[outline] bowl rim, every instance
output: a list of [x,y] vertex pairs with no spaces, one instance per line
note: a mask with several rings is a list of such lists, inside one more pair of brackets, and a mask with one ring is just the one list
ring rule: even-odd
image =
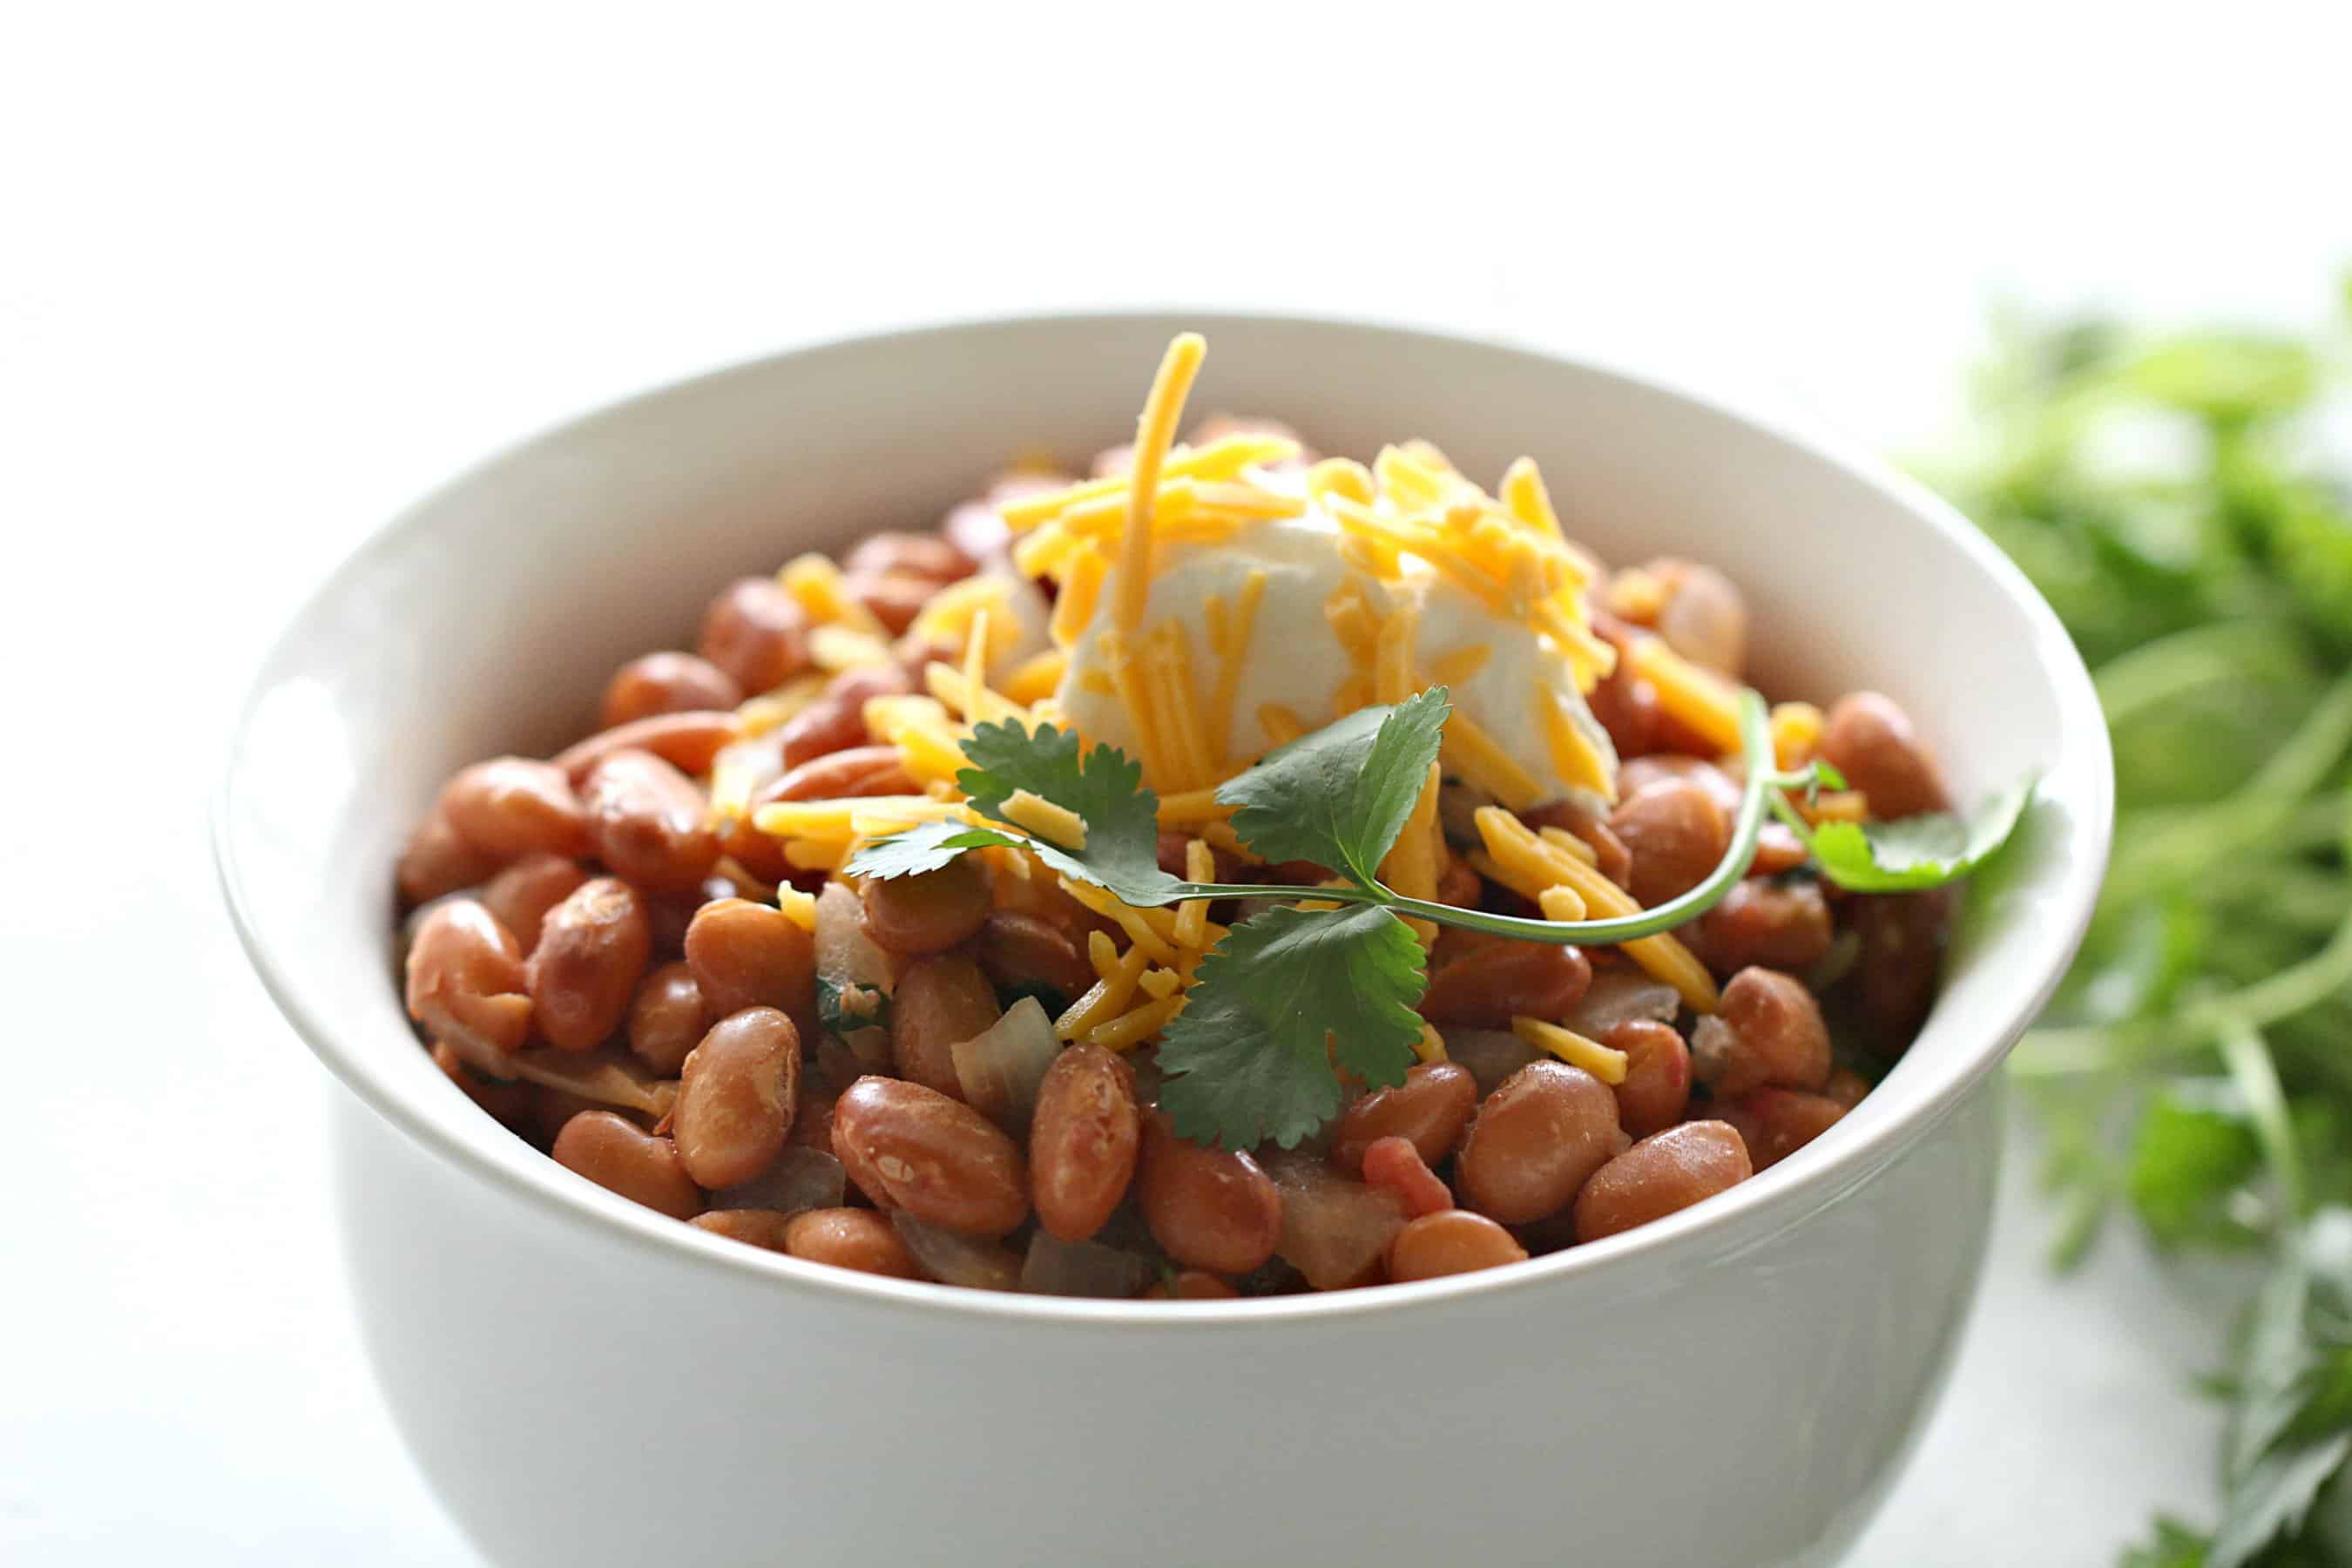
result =
[[[2055,990],[2087,928],[2106,864],[2113,816],[2112,762],[2106,729],[2089,673],[2048,604],[2002,552],[1948,502],[1853,441],[1796,414],[1583,353],[1382,319],[1286,310],[1139,307],[990,313],[810,339],[575,411],[492,450],[380,523],[296,600],[284,625],[255,663],[234,718],[208,816],[215,875],[240,943],[264,988],[299,1037],[365,1105],[435,1155],[564,1224],[735,1279],[875,1308],[1027,1323],[1211,1331],[1249,1323],[1313,1323],[1435,1309],[1454,1300],[1558,1288],[1633,1261],[1701,1260],[1709,1243],[1739,1230],[1764,1236],[1876,1171],[1941,1122],[1998,1064]],[[1200,330],[1287,327],[1384,338],[1401,348],[1469,349],[1567,369],[1751,429],[1877,492],[1917,525],[1938,534],[1993,583],[2030,627],[2059,713],[2058,747],[2040,791],[2065,799],[2074,844],[2045,870],[2040,921],[2053,928],[2034,969],[2007,992],[2011,1001],[1907,1089],[1907,1100],[1878,1123],[1812,1158],[1787,1161],[1702,1204],[1622,1234],[1500,1268],[1370,1289],[1202,1301],[1107,1300],[982,1290],[854,1273],[749,1247],[650,1212],[569,1172],[533,1150],[527,1163],[492,1147],[514,1136],[459,1097],[428,1102],[387,1081],[302,1001],[282,957],[270,947],[239,861],[233,812],[248,733],[278,669],[315,615],[383,554],[425,527],[440,502],[540,445],[785,362],[1035,327],[1084,328]]]

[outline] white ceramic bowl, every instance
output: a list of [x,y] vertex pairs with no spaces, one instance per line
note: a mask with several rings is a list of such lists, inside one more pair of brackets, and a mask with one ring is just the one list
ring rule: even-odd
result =
[[[267,660],[243,718],[215,821],[221,876],[253,962],[297,1031],[339,1078],[335,1175],[353,1287],[383,1391],[421,1465],[464,1528],[501,1564],[1164,1563],[1796,1564],[1833,1559],[1885,1494],[1946,1371],[1981,1263],[1999,1145],[1994,1068],[2046,997],[2081,935],[2105,858],[2110,818],[2109,754],[2091,685],[2053,616],[2016,572],[1948,509],[1872,462],[1644,381],[1543,354],[1387,328],[1285,318],[1118,315],[989,321],[845,342],[714,374],[583,418],[500,455],[419,504],[372,540],[310,599]],[[1619,561],[1669,552],[1714,562],[1747,589],[1766,682],[1792,695],[1878,687],[1907,707],[1968,795],[2045,769],[2031,831],[1976,910],[1928,1028],[1878,1089],[1817,1144],[1728,1194],[1637,1232],[1504,1270],[1381,1290],[1229,1303],[1114,1303],[983,1294],[835,1272],[724,1241],[637,1208],[560,1168],[480,1115],[416,1047],[391,981],[391,863],[444,775],[480,754],[552,748],[583,730],[608,671],[636,651],[680,643],[717,584],[880,526],[926,526],[1012,453],[1046,447],[1074,458],[1124,437],[1166,339],[1183,325],[1204,329],[1213,350],[1192,406],[1275,414],[1337,452],[1421,434],[1490,480],[1518,453],[1538,457],[1571,532]]]

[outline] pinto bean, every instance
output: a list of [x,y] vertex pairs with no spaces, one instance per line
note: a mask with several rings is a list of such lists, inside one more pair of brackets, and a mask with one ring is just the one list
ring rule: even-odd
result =
[[526,1041],[532,1020],[525,964],[511,935],[477,900],[453,900],[431,910],[418,927],[405,962],[405,1005],[409,1016],[468,1065],[504,1079],[513,1076],[508,1058]]
[[850,1179],[883,1210],[903,1209],[915,1219],[964,1235],[997,1239],[1015,1228],[1029,1213],[1027,1170],[1023,1155],[1012,1140],[976,1110],[914,1082],[868,1076],[854,1082],[835,1102],[834,1149]]
[[443,1041],[435,1041],[429,1053],[436,1065],[473,1101],[498,1121],[512,1127],[521,1122],[527,1114],[532,1085],[503,1081],[484,1076],[467,1065],[456,1048]]
[[712,601],[702,622],[698,647],[699,656],[730,677],[747,694],[765,693],[809,668],[807,613],[772,576],[739,578]]
[[714,1190],[740,1185],[763,1174],[784,1146],[795,1111],[802,1047],[797,1029],[786,1015],[773,1007],[753,1006],[734,1013],[713,1026],[684,1063],[673,1132],[680,1160],[699,1186]]
[[1412,1218],[1390,1243],[1387,1269],[1391,1282],[1407,1282],[1475,1271],[1528,1260],[1528,1253],[1502,1226],[1482,1214],[1451,1207]]
[[635,721],[667,713],[734,709],[743,701],[745,693],[732,677],[705,659],[681,652],[662,651],[644,655],[622,666],[608,684],[600,707],[600,728],[608,729]]
[[999,909],[986,918],[973,947],[978,960],[991,983],[1001,992],[1043,988],[1074,1002],[1096,983],[1097,976],[1083,949],[1066,929],[1043,917]]
[[924,606],[942,585],[937,579],[910,573],[859,573],[845,576],[844,591],[894,636],[903,635],[911,626]]
[[585,882],[547,913],[542,935],[528,964],[529,985],[539,1031],[553,1045],[572,1051],[593,1050],[620,1026],[651,956],[651,933],[646,905],[627,884],[611,877]]
[[1679,1121],[1687,1108],[1693,1079],[1690,1051],[1680,1035],[1670,1026],[1652,1019],[1635,1019],[1620,1024],[1603,1035],[1601,1043],[1627,1054],[1626,1077],[1614,1087],[1622,1129],[1635,1138],[1646,1137]]
[[652,893],[682,893],[697,890],[718,859],[719,846],[707,820],[707,803],[694,783],[674,766],[649,752],[625,749],[608,756],[591,771],[583,795],[598,856],[618,875]]
[[1693,783],[1703,788],[1727,817],[1736,815],[1742,793],[1740,784],[1714,762],[1694,754],[1659,753],[1636,758],[1626,763],[1621,770],[1618,783],[1620,801],[1629,801],[1657,784],[1670,781]]
[[1129,1188],[1139,1152],[1141,1121],[1130,1070],[1119,1058],[1100,1047],[1081,1043],[1066,1047],[1050,1065],[1040,1086],[1032,1124],[1029,1149],[1031,1197],[1041,1226],[1059,1239],[1074,1242],[1094,1236]]
[[1484,890],[1483,879],[1466,862],[1448,855],[1440,873],[1435,901],[1460,909],[1478,909],[1483,901]]
[[869,534],[843,559],[842,569],[845,574],[898,573],[926,578],[941,586],[971,575],[977,568],[974,560],[940,534],[884,531]]
[[1638,794],[1622,801],[1610,820],[1610,828],[1631,855],[1629,890],[1644,907],[1654,907],[1692,889],[1714,871],[1730,845],[1732,823],[1706,786],[1693,781],[1669,779],[1648,785]]
[[1696,1074],[1719,1097],[1735,1097],[1766,1085],[1811,1090],[1820,1089],[1832,1068],[1832,1052],[1827,1028],[1816,999],[1792,976],[1759,966],[1741,970],[1724,989],[1717,1013],[1696,1028],[1691,1047]]
[[739,1242],[773,1251],[788,1252],[787,1240],[792,1216],[772,1209],[711,1209],[693,1217],[688,1224]]
[[1950,808],[1951,797],[1937,763],[1901,708],[1879,693],[1862,690],[1840,699],[1828,712],[1819,747],[1819,755],[1843,774],[1849,785],[1865,795],[1872,817],[1883,821]]
[[573,858],[586,851],[588,841],[582,806],[563,772],[551,764],[518,757],[501,757],[464,768],[445,785],[436,809],[463,839],[502,863],[536,852]]
[[982,865],[972,858],[960,858],[935,870],[896,879],[869,878],[860,889],[866,933],[878,947],[903,956],[923,956],[958,946],[980,932],[991,912],[990,881]]
[[1180,1264],[1229,1276],[1248,1273],[1270,1258],[1282,1233],[1282,1195],[1270,1176],[1245,1152],[1202,1147],[1178,1136],[1165,1116],[1154,1110],[1145,1119],[1137,1184],[1139,1207],[1155,1240]]
[[583,787],[590,774],[605,760],[622,752],[647,752],[686,775],[696,776],[709,773],[719,752],[737,740],[736,718],[730,710],[695,710],[667,713],[633,721],[592,735],[558,753],[551,765],[560,769],[577,789]]
[[1144,1291],[1142,1300],[1223,1300],[1238,1298],[1239,1293],[1233,1286],[1214,1274],[1197,1269],[1183,1269],[1176,1272],[1171,1281],[1156,1284]]
[[1573,1215],[1577,1241],[1587,1242],[1614,1235],[1674,1213],[1731,1187],[1752,1174],[1750,1157],[1740,1134],[1726,1121],[1704,1121],[1678,1124],[1645,1138],[1594,1173],[1576,1199]]
[[[874,697],[905,694],[915,689],[914,677],[898,665],[886,665],[850,669],[835,677],[817,698],[785,723],[781,731],[783,763],[788,770],[834,753],[868,745],[874,739],[865,719],[865,704]],[[829,798],[811,794],[783,798]]]
[[709,1027],[711,1013],[688,963],[675,960],[652,970],[639,985],[626,1023],[630,1050],[656,1074],[666,1078],[678,1075],[688,1056]]
[[1525,1224],[1544,1218],[1568,1206],[1591,1173],[1626,1147],[1612,1093],[1596,1079],[1580,1069],[1553,1061],[1538,1061],[1513,1074],[1483,1102],[1455,1163],[1455,1182],[1465,1205],[1506,1224]]
[[1418,1011],[1433,1024],[1505,1029],[1517,1015],[1556,1021],[1570,1009],[1591,984],[1591,963],[1579,949],[1543,943],[1499,941],[1468,950],[1433,969]]
[[1795,972],[1811,967],[1828,954],[1834,935],[1830,910],[1819,886],[1811,880],[1790,881],[1750,877],[1734,885],[1725,898],[1696,922],[1693,946],[1717,973],[1729,974],[1752,965]]
[[795,869],[785,858],[783,843],[756,827],[757,808],[772,803],[919,793],[894,746],[860,746],[814,757],[786,771],[752,795],[749,809],[732,825],[724,842],[724,851],[750,872],[773,884],[792,879]]
[[1576,837],[1594,851],[1595,867],[1610,880],[1627,887],[1633,867],[1628,846],[1610,824],[1575,803],[1564,801],[1541,806],[1522,815],[1522,819],[1534,827],[1556,826]]
[[806,1211],[788,1217],[784,1250],[795,1258],[858,1271],[909,1279],[924,1279],[921,1268],[888,1220],[872,1210],[848,1207]]
[[954,1044],[971,1039],[995,1024],[1001,1015],[993,988],[976,962],[961,954],[937,954],[910,964],[899,978],[893,994],[889,1026],[893,1061],[902,1077],[961,1101],[965,1096],[951,1055]]
[[563,1123],[551,1152],[556,1163],[625,1197],[677,1219],[689,1220],[703,1209],[703,1196],[686,1171],[670,1139],[647,1132],[614,1111],[589,1109],[573,1115]]
[[1351,1103],[1337,1120],[1329,1157],[1334,1167],[1349,1175],[1362,1174],[1366,1150],[1379,1139],[1398,1135],[1410,1141],[1425,1163],[1433,1166],[1450,1156],[1467,1129],[1477,1106],[1476,1082],[1467,1068],[1453,1062],[1432,1062],[1409,1068],[1403,1084],[1379,1089]]
[[814,939],[812,933],[774,906],[730,897],[703,904],[689,922],[683,942],[685,960],[712,1013],[722,1017],[748,1007],[764,1006],[810,1017],[815,1006]]
[[537,948],[548,913],[590,879],[577,862],[552,855],[534,854],[517,860],[490,879],[479,894],[481,902],[516,939],[519,951],[528,956]]
[[1854,928],[1861,941],[1856,964],[1864,1010],[1876,1035],[1874,1044],[1881,1056],[1898,1056],[1917,1034],[1933,1005],[1943,959],[1958,902],[1958,889],[1948,887],[1902,894],[1869,896],[1854,900]]
[[1766,1170],[1814,1140],[1842,1118],[1846,1109],[1828,1095],[1769,1087],[1727,1100],[1717,1100],[1712,1108],[1719,1118],[1738,1131],[1756,1171]]
[[458,832],[437,805],[418,826],[400,856],[395,873],[396,889],[404,907],[412,907],[480,884],[499,869],[499,858],[474,846]]
[[1651,563],[1648,569],[1659,581],[1666,595],[1655,618],[1656,629],[1670,647],[1694,664],[1736,679],[1743,675],[1748,638],[1748,616],[1742,595],[1729,579],[1714,568],[1679,559],[1664,558]]

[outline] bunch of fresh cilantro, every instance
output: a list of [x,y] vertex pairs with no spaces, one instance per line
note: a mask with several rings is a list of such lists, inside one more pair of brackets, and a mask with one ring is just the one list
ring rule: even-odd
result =
[[2308,336],[2212,330],[2149,336],[2105,321],[2034,328],[2011,321],[1974,390],[1972,445],[1929,476],[2023,567],[2058,611],[2095,673],[2116,749],[2119,814],[2110,876],[2089,941],[2059,997],[2013,1064],[2048,1133],[2047,1181],[2062,1209],[2055,1253],[2062,1268],[2079,1260],[2110,1215],[2129,1214],[2158,1247],[2179,1254],[2228,1248],[2247,1259],[2247,1309],[2214,1386],[2230,1403],[2222,1513],[2206,1531],[2167,1519],[2123,1559],[2128,1568],[2239,1568],[2242,1564],[2352,1564],[2352,1484],[2336,1480],[2352,1448],[2352,417],[2341,402],[2347,344],[2341,325]]

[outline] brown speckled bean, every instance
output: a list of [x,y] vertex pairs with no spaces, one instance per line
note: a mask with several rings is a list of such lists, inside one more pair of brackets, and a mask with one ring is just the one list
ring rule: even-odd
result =
[[688,1222],[696,1226],[742,1243],[777,1252],[788,1252],[787,1238],[792,1216],[769,1209],[723,1209],[705,1211]]
[[979,932],[991,910],[990,882],[978,860],[966,856],[931,871],[897,879],[871,878],[861,888],[865,929],[871,941],[887,951],[912,958],[956,947]]
[[1524,1224],[1545,1218],[1569,1205],[1591,1173],[1627,1146],[1610,1089],[1583,1070],[1555,1061],[1538,1061],[1512,1075],[1484,1101],[1455,1164],[1455,1184],[1465,1205],[1505,1224]]
[[1387,1272],[1391,1282],[1406,1282],[1465,1273],[1527,1260],[1528,1254],[1503,1226],[1486,1215],[1455,1207],[1425,1215],[1408,1222],[1390,1244]]
[[434,908],[421,921],[408,952],[405,967],[405,1004],[409,1016],[470,1065],[502,1078],[513,1076],[505,1058],[523,1045],[531,1028],[531,1006],[525,965],[513,939],[478,901],[455,899]]
[[689,967],[682,961],[672,961],[656,968],[641,982],[632,1004],[627,1024],[628,1041],[633,1053],[658,1076],[675,1078],[714,1019]]
[[1830,1072],[1832,1058],[1827,1028],[1816,999],[1792,976],[1759,966],[1741,970],[1724,989],[1717,1015],[1701,1022],[1692,1041],[1695,1070],[1717,1096],[1735,1097],[1766,1085],[1810,1090],[1819,1089]]
[[1631,857],[1627,890],[1645,907],[1655,907],[1692,889],[1714,870],[1730,845],[1731,821],[1705,786],[1692,780],[1666,780],[1654,783],[1619,805],[1609,824]]
[[614,872],[651,893],[683,893],[698,889],[717,861],[720,847],[707,821],[707,803],[693,782],[671,764],[646,751],[622,750],[602,760],[590,773],[582,795],[598,855]]
[[730,677],[745,694],[759,694],[781,685],[809,667],[807,616],[799,604],[773,577],[740,578],[712,600],[702,623],[698,648],[701,657]]
[[529,984],[538,1029],[551,1044],[573,1051],[592,1050],[620,1027],[651,955],[651,935],[646,907],[632,888],[616,879],[602,878],[583,884],[547,913],[542,935],[529,963]]
[[1515,1016],[1526,1016],[1554,1022],[1562,1017],[1591,984],[1591,963],[1578,948],[1513,941],[1495,941],[1475,946],[1433,968],[1418,1011],[1433,1024],[1506,1029]]
[[1729,974],[1753,965],[1793,972],[1809,968],[1828,954],[1834,934],[1831,914],[1819,885],[1808,880],[1787,881],[1752,877],[1735,884],[1724,899],[1696,923],[1694,947],[1716,973]]
[[1636,1019],[1621,1024],[1602,1036],[1600,1043],[1625,1053],[1628,1059],[1625,1079],[1614,1086],[1622,1130],[1634,1138],[1645,1137],[1680,1121],[1687,1107],[1693,1079],[1690,1052],[1682,1037],[1669,1025],[1652,1019]]
[[419,825],[404,849],[396,867],[396,888],[404,909],[480,884],[499,868],[499,858],[473,846],[458,833],[437,805]]
[[675,712],[734,709],[746,695],[732,677],[703,658],[681,652],[661,651],[642,656],[622,666],[608,684],[601,705],[600,728],[608,729],[637,720]]
[[953,1045],[975,1037],[994,1025],[1001,1016],[993,988],[975,961],[958,953],[936,954],[910,964],[899,977],[892,999],[889,1029],[893,1061],[901,1077],[959,1100],[966,1098],[952,1057]]
[[1040,1086],[1032,1124],[1029,1152],[1032,1200],[1041,1226],[1059,1239],[1075,1242],[1092,1237],[1108,1219],[1129,1188],[1138,1162],[1141,1122],[1130,1070],[1119,1058],[1100,1047],[1080,1042],[1063,1050],[1048,1068]]
[[520,951],[528,957],[538,946],[547,914],[589,879],[587,872],[572,860],[553,855],[533,854],[514,862],[490,879],[479,892],[480,900],[516,940]]
[[793,1257],[835,1267],[901,1279],[920,1279],[924,1273],[888,1220],[871,1209],[842,1207],[810,1211],[788,1216],[784,1250]]
[[1155,1110],[1146,1117],[1137,1183],[1139,1207],[1155,1239],[1178,1263],[1220,1274],[1244,1274],[1265,1264],[1282,1236],[1282,1195],[1271,1178],[1246,1152],[1202,1147],[1177,1136],[1165,1116]]
[[1476,1081],[1467,1068],[1453,1062],[1432,1062],[1409,1068],[1404,1084],[1377,1090],[1349,1104],[1335,1123],[1329,1158],[1334,1167],[1349,1175],[1361,1175],[1366,1148],[1381,1137],[1397,1136],[1409,1139],[1424,1163],[1433,1167],[1450,1156],[1465,1133],[1477,1107]]
[[1601,1167],[1588,1180],[1575,1203],[1573,1215],[1577,1240],[1587,1242],[1620,1233],[1682,1209],[1731,1187],[1752,1173],[1750,1157],[1738,1131],[1721,1121],[1686,1121],[1647,1137]]
[[712,1014],[721,1017],[747,1007],[767,1006],[806,1018],[814,1008],[814,952],[813,933],[772,905],[728,897],[705,903],[690,921],[682,942],[685,959]]
[[799,1032],[784,1012],[756,1005],[734,1013],[716,1023],[685,1061],[672,1132],[682,1162],[699,1186],[714,1190],[740,1185],[764,1173],[786,1143],[796,1105],[801,1060]]
[[537,852],[576,858],[589,847],[582,805],[563,772],[553,764],[518,757],[502,757],[467,766],[451,778],[441,793],[437,809],[459,836],[478,849],[502,862]]
[[1950,796],[1938,767],[1901,708],[1879,693],[1861,691],[1838,700],[1826,717],[1819,748],[1820,757],[1843,773],[1849,786],[1864,794],[1873,819],[1892,820],[1917,814],[1950,809]]
[[1016,1227],[1029,1213],[1027,1170],[1022,1152],[1008,1136],[972,1108],[913,1082],[871,1076],[853,1082],[835,1104],[834,1148],[850,1179],[880,1208],[904,1210],[916,1219],[968,1236],[999,1238]]
[[626,1198],[680,1220],[691,1219],[703,1209],[702,1194],[686,1172],[670,1140],[648,1132],[613,1111],[591,1109],[570,1116],[554,1140],[551,1154],[558,1163]]

